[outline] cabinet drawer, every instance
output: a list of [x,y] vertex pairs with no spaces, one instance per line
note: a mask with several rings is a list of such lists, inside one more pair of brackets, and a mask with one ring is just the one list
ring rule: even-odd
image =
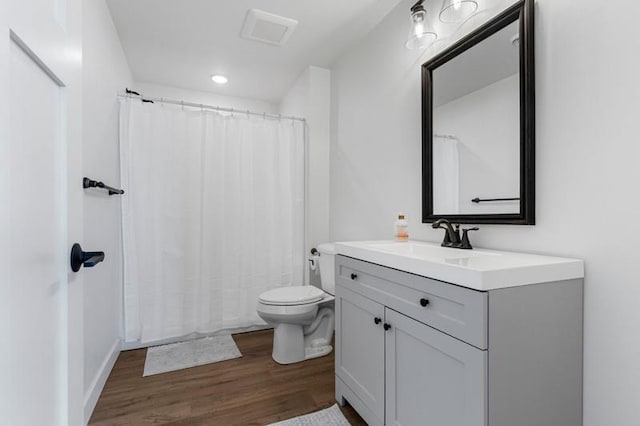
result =
[[481,349],[487,349],[487,293],[473,290],[447,283],[381,266],[340,255],[336,260],[336,283],[367,297],[430,326]]

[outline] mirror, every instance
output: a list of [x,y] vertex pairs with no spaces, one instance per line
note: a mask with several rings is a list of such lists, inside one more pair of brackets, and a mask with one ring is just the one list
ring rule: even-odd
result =
[[423,223],[429,223],[441,218],[460,223],[535,224],[534,161],[534,78],[533,43],[533,1],[525,0],[516,4],[423,65]]

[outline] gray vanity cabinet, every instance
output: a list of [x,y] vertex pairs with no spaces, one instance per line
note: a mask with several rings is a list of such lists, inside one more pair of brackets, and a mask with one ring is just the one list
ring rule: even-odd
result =
[[392,310],[386,309],[386,322],[391,325],[385,336],[386,420],[384,424],[402,426],[428,425],[485,426],[485,422],[487,353]]
[[578,279],[482,291],[446,283],[356,259],[340,255],[336,259],[336,399],[341,404],[349,402],[370,426],[580,426],[582,422],[582,280]]
[[337,345],[335,357],[336,370],[346,385],[356,393],[361,401],[372,413],[377,419],[383,419],[384,413],[384,387],[385,337],[383,328],[384,318],[384,306],[344,288],[340,288],[335,307],[340,324],[336,328],[336,340],[341,343]]

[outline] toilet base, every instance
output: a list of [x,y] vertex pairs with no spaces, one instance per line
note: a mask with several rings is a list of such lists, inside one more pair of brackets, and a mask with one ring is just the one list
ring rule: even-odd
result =
[[305,360],[321,357],[330,354],[334,348],[330,345],[326,344],[322,346],[313,346],[305,348]]
[[307,360],[324,356],[330,354],[333,350],[331,343],[333,332],[333,311],[325,308],[316,320],[318,323],[313,331],[309,330],[309,326],[298,324],[283,323],[275,324],[272,357],[278,364],[291,364]]
[[289,364],[299,362],[305,359],[303,326],[296,324],[281,323],[274,326],[274,335],[272,357],[278,364]]
[[306,342],[304,338],[303,326],[294,324],[282,324],[275,325],[272,357],[277,363],[286,365],[327,355],[332,352],[333,347],[323,339],[317,339],[311,342]]

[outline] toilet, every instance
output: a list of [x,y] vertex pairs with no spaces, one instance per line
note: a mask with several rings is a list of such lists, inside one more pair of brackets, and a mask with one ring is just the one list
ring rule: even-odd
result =
[[328,243],[318,245],[317,249],[320,254],[319,262],[322,290],[312,285],[283,287],[266,291],[259,296],[257,307],[257,313],[266,322],[274,327],[274,336],[272,356],[275,361],[280,364],[290,364],[330,354],[333,349],[331,345],[334,329],[334,300],[335,278],[334,274],[335,256],[334,244]]

